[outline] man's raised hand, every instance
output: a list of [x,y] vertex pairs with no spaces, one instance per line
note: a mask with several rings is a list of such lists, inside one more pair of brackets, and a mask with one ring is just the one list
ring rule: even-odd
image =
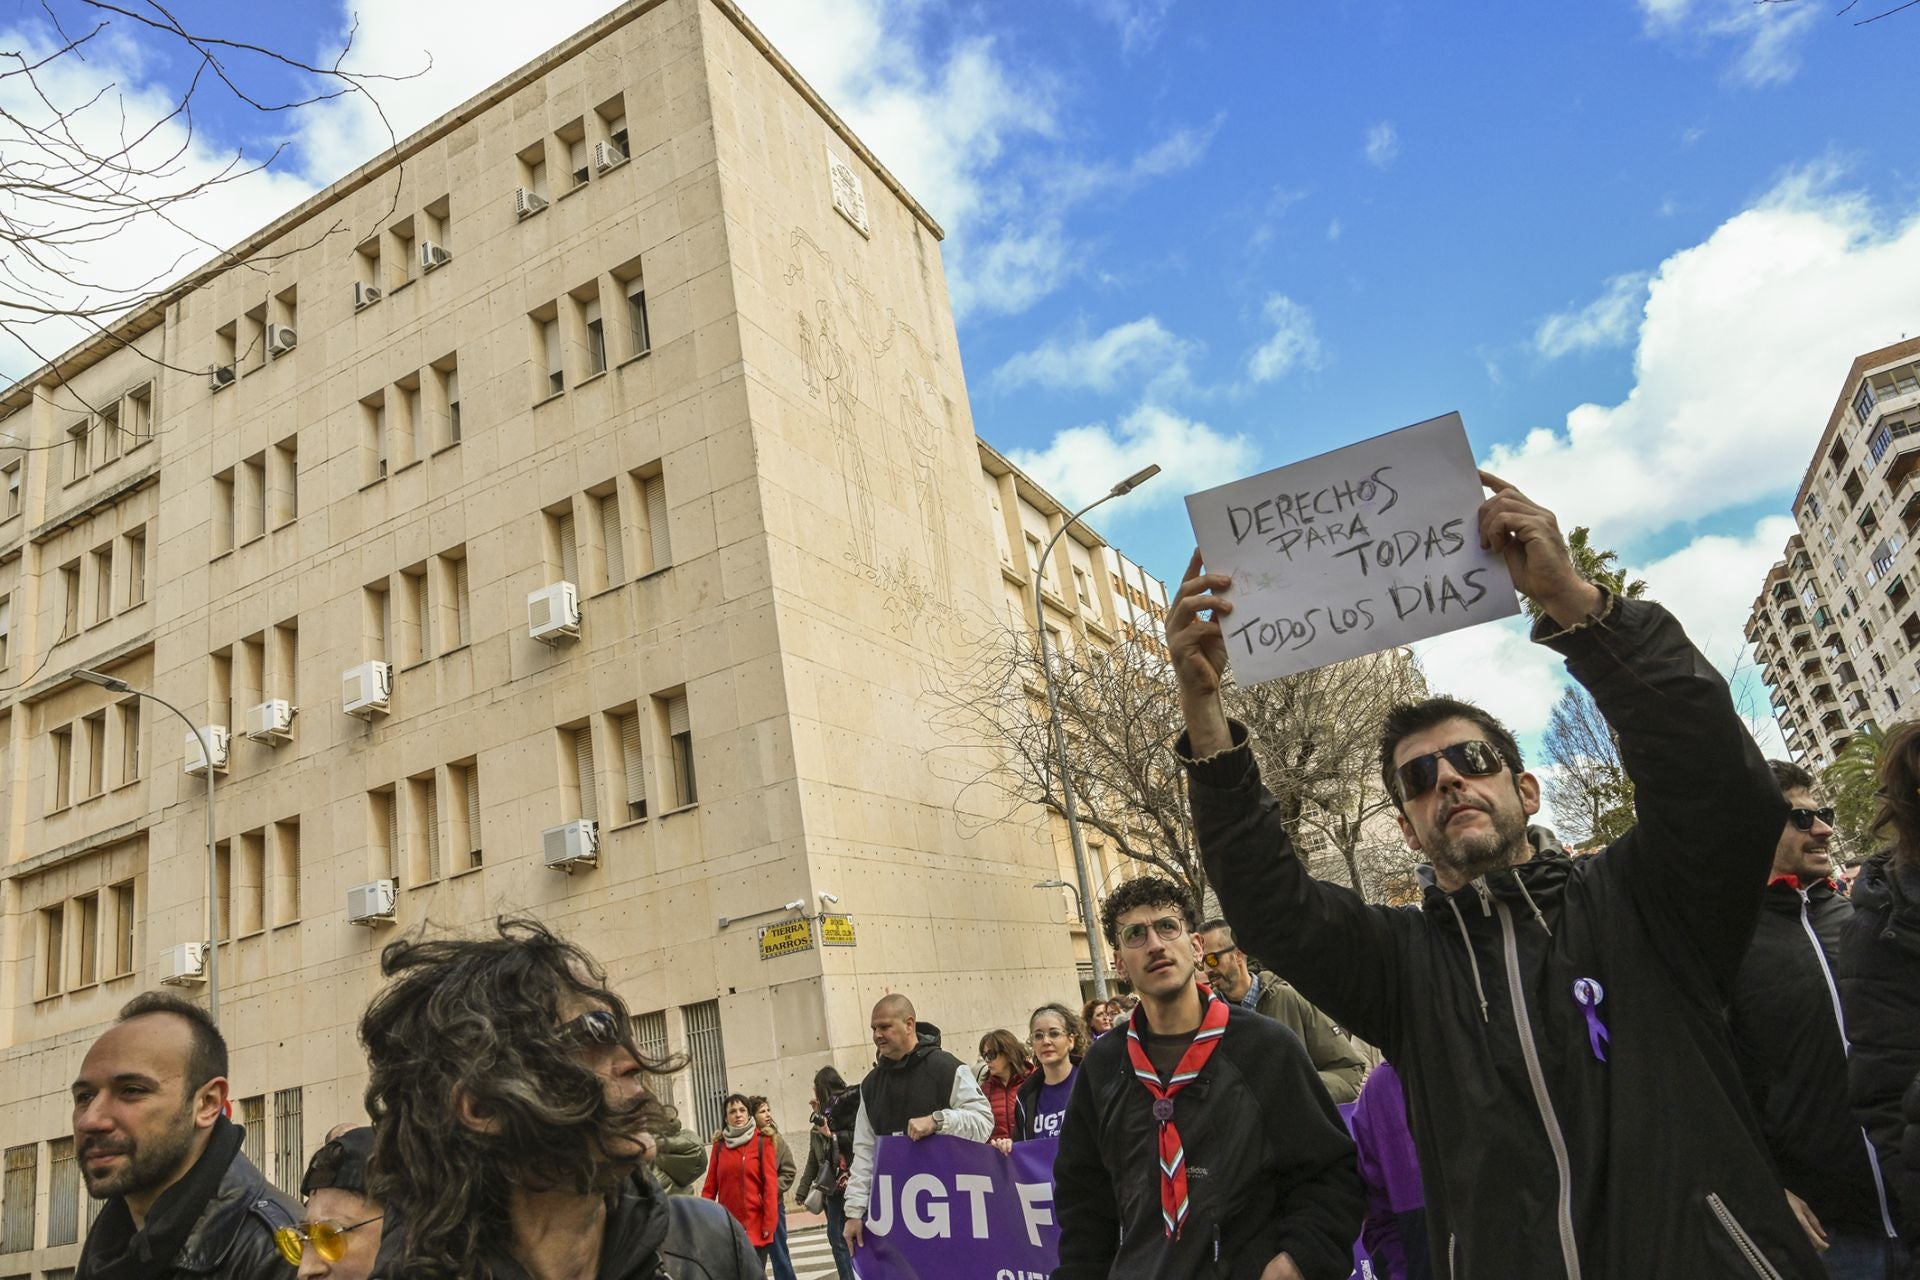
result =
[[1596,615],[1604,602],[1603,592],[1578,574],[1554,514],[1525,496],[1514,485],[1482,469],[1478,478],[1493,493],[1479,507],[1478,518],[1482,546],[1503,555],[1516,589],[1542,607],[1553,620],[1566,628]]
[[[1221,594],[1232,586],[1229,575],[1205,573],[1200,551],[1196,549],[1167,615],[1166,633],[1170,656],[1178,684],[1181,707],[1189,732],[1189,746],[1197,759],[1231,747],[1231,738],[1219,692],[1227,668],[1227,651],[1221,619],[1232,611],[1233,603]],[[1201,612],[1210,612],[1210,618],[1200,618]]]

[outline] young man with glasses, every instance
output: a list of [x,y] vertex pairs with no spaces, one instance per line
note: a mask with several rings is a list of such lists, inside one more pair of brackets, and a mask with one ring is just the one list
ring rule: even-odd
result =
[[1141,999],[1130,1019],[1094,1043],[1076,1073],[1054,1169],[1060,1259],[1051,1280],[1183,1280],[1200,1275],[1245,1280],[1345,1280],[1364,1207],[1352,1142],[1298,1040],[1279,1026],[1209,991],[1197,981],[1199,914],[1188,896],[1170,881],[1145,875],[1122,884],[1101,905],[1102,928],[1119,972]]
[[1221,918],[1201,925],[1202,968],[1210,984],[1230,1001],[1286,1025],[1300,1039],[1334,1104],[1355,1103],[1367,1071],[1367,1061],[1335,1023],[1287,984],[1270,974],[1255,974],[1249,969],[1244,952],[1234,941],[1231,927]]
[[1874,1149],[1846,1101],[1848,1038],[1836,980],[1842,929],[1855,910],[1832,880],[1833,809],[1817,803],[1812,776],[1797,764],[1771,760],[1770,767],[1791,810],[1779,836],[1756,933],[1739,972],[1732,1005],[1732,1026],[1761,1128],[1795,1211],[1835,1280],[1882,1280],[1903,1274],[1893,1211]]
[[1277,800],[1262,784],[1245,728],[1228,722],[1219,695],[1234,616],[1228,576],[1204,573],[1197,554],[1168,614],[1167,633],[1188,734],[1181,741],[1197,838],[1212,883],[1241,943],[1344,1027],[1382,1049],[1400,1071],[1426,1185],[1430,1240],[1437,1268],[1452,1280],[1593,1280],[1604,1277],[1819,1277],[1820,1261],[1792,1216],[1743,1091],[1724,1012],[1759,912],[1759,892],[1788,808],[1718,674],[1660,605],[1620,598],[1579,577],[1553,515],[1497,477],[1481,473],[1492,494],[1477,512],[1480,542],[1503,556],[1518,590],[1541,608],[1532,638],[1558,651],[1604,713],[1634,787],[1638,824],[1600,854],[1574,861],[1529,820],[1541,795],[1511,732],[1476,706],[1443,697],[1394,709],[1382,727],[1381,775],[1408,845],[1429,858],[1431,877],[1421,909],[1369,905],[1343,886],[1311,878],[1297,856]]

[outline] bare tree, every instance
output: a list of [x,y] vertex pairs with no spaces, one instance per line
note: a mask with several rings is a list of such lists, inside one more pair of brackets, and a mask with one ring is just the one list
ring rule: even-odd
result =
[[1542,742],[1547,761],[1554,767],[1545,787],[1562,839],[1574,844],[1607,843],[1621,835],[1634,824],[1634,788],[1621,760],[1617,739],[1590,695],[1578,684],[1566,687],[1552,710]]
[[[0,332],[44,365],[68,342],[109,331],[109,324],[174,278],[189,258],[222,250],[195,229],[195,203],[278,163],[285,144],[258,156],[222,151],[209,167],[197,141],[195,106],[211,91],[263,116],[282,115],[350,94],[364,96],[385,125],[370,84],[413,77],[346,70],[352,32],[330,63],[316,63],[255,43],[190,27],[158,0],[42,0],[43,27],[24,30],[23,48],[0,51]],[[104,63],[114,40],[135,42],[146,58],[187,68],[175,92],[156,108],[146,95],[132,95],[89,70],[96,55]],[[158,224],[187,246],[169,261],[146,262],[124,278],[96,265],[110,241],[136,228]],[[311,243],[345,229],[337,224],[311,232]]]
[[[1051,653],[1077,809],[1084,826],[1100,833],[1115,851],[1165,875],[1204,901],[1207,880],[1190,824],[1184,774],[1172,750],[1183,726],[1166,660],[1142,644],[1122,643],[1107,651],[1082,642],[1067,653]],[[1396,650],[1253,686],[1230,685],[1224,690],[1229,714],[1249,726],[1264,780],[1279,800],[1284,818],[1296,832],[1337,812],[1356,817],[1339,846],[1341,879],[1365,885],[1362,830],[1378,806],[1364,797],[1370,773],[1376,773],[1379,723],[1387,707],[1424,687],[1409,651]],[[930,693],[934,718],[945,730],[967,786],[994,794],[999,815],[1033,803],[1058,811],[1062,804],[1038,647],[1025,627],[993,631],[970,646],[971,661],[950,682]]]

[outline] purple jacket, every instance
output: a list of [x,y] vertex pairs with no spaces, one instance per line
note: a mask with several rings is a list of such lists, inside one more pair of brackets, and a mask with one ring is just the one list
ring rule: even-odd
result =
[[1378,1275],[1396,1280],[1418,1280],[1432,1275],[1428,1259],[1424,1209],[1425,1197],[1415,1147],[1408,1124],[1401,1081],[1390,1063],[1383,1061],[1368,1075],[1349,1123],[1357,1150],[1357,1165],[1368,1196],[1361,1240]]

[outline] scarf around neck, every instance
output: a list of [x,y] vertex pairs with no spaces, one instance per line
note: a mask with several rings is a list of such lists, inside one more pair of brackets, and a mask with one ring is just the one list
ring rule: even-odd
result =
[[1158,1124],[1158,1152],[1163,1220],[1168,1238],[1178,1240],[1189,1211],[1188,1179],[1180,1133],[1174,1122],[1174,1098],[1198,1077],[1220,1042],[1230,1017],[1226,1000],[1208,993],[1200,1027],[1180,1058],[1169,1081],[1163,1085],[1145,1049],[1142,1037],[1148,1032],[1144,1006],[1137,1008],[1126,1026],[1128,1052],[1135,1075],[1154,1100],[1153,1115]]
[[141,1280],[168,1272],[218,1189],[244,1138],[244,1130],[222,1115],[216,1119],[207,1147],[185,1175],[159,1196],[149,1210],[144,1227],[136,1231],[123,1197],[111,1198],[86,1240],[80,1271],[95,1280]]
[[751,1140],[758,1130],[750,1123],[737,1129],[731,1128],[723,1128],[722,1137],[727,1147],[731,1149],[736,1149],[744,1145]]

